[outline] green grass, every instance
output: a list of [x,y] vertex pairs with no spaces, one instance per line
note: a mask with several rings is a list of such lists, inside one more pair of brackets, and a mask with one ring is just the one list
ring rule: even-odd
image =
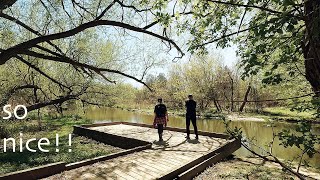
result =
[[290,108],[284,107],[274,107],[272,108],[265,108],[263,112],[263,114],[273,117],[283,118],[287,118],[304,119],[314,119],[314,115],[312,115],[316,112],[309,111],[305,112],[291,111]]
[[[49,150],[47,153],[39,151],[37,147],[37,141],[30,143],[30,147],[37,150],[37,152],[31,152],[26,149],[23,150],[23,152],[19,152],[18,144],[16,144],[16,152],[8,151],[3,153],[3,148],[1,148],[0,157],[1,160],[0,165],[0,174],[2,174],[15,171],[33,167],[61,161],[68,163],[80,161],[86,159],[109,154],[120,150],[119,148],[115,148],[98,142],[93,140],[78,136],[73,136],[71,148],[73,152],[69,152],[68,139],[68,134],[72,133],[72,126],[80,124],[90,123],[90,121],[82,119],[76,120],[71,117],[65,117],[57,119],[50,119],[46,118],[42,123],[41,130],[39,130],[39,127],[36,121],[8,122],[1,122],[2,133],[8,137],[12,137],[16,139],[16,143],[18,143],[19,137],[19,133],[23,131],[23,140],[25,144],[27,139],[34,138],[38,140],[43,137],[50,139],[50,145],[42,147]],[[59,152],[55,152],[56,147],[55,142],[55,137],[56,133],[59,134]],[[3,140],[2,138],[0,145],[3,145]]]

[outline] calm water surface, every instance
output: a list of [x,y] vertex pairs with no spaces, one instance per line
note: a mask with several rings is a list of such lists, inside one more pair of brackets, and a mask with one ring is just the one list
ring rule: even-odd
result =
[[[153,122],[153,114],[144,114],[136,112],[132,112],[119,109],[107,108],[91,108],[85,111],[85,117],[95,122],[109,122],[122,121],[139,123],[152,124]],[[268,144],[272,139],[272,129],[267,122],[240,121],[236,121],[231,123],[231,127],[241,127],[241,128],[245,136],[249,138],[254,138],[257,145],[264,146]],[[222,120],[202,119],[197,120],[198,129],[204,131],[213,132],[224,133],[225,131],[224,125]],[[279,141],[276,140],[273,149],[273,153],[277,156],[283,159],[291,160],[301,154],[301,151],[297,148],[284,148],[283,146],[279,146]],[[174,117],[173,116],[169,117],[169,121],[170,119],[168,126],[175,127],[185,128],[185,121],[184,117]],[[295,125],[288,123],[275,123],[274,131],[278,132],[285,128],[290,129],[294,129]],[[316,156],[309,160],[311,165],[317,168],[320,168],[320,156],[318,153]],[[249,156],[252,154],[243,148],[237,150],[235,154],[238,156]],[[316,125],[318,126],[314,126],[313,131],[320,135],[320,126]],[[191,129],[193,128],[191,124]]]

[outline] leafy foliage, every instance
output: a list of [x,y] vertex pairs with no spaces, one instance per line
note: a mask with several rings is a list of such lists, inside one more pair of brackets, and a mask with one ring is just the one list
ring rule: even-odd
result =
[[320,153],[317,146],[320,144],[320,136],[312,132],[312,127],[311,123],[305,122],[300,122],[298,126],[295,128],[295,132],[293,132],[289,129],[285,129],[281,131],[278,135],[279,139],[284,147],[290,147],[295,146],[302,150],[304,155],[305,152],[311,159],[316,153]]

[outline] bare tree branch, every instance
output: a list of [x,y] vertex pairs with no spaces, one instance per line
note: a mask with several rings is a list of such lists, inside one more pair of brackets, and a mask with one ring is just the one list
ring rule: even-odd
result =
[[43,59],[51,60],[52,61],[65,63],[73,65],[78,67],[83,68],[90,70],[91,70],[97,73],[100,72],[106,72],[118,74],[132,79],[144,85],[151,91],[153,90],[146,84],[146,83],[139,79],[135,77],[122,72],[117,70],[111,70],[113,69],[95,67],[95,66],[75,61],[72,59],[65,56],[55,57],[57,56],[50,56],[43,54],[31,51],[26,51],[20,54],[26,54],[27,55]]
[[196,48],[200,47],[216,42],[225,38],[227,38],[238,34],[244,32],[248,31],[256,27],[250,27],[245,29],[239,30],[238,31],[228,34],[224,35],[215,39],[208,41],[202,44],[197,45],[195,46]]
[[143,9],[139,9],[132,5],[126,5],[122,2],[118,0],[115,0],[115,3],[116,1],[119,5],[120,3],[120,6],[127,8],[133,9],[137,12],[143,12],[148,11],[152,9],[152,7],[150,8]]
[[7,103],[13,94],[17,92],[18,90],[27,89],[41,89],[38,86],[34,85],[26,84],[28,85],[24,85],[16,86],[11,89],[3,96],[2,96],[3,98],[0,103],[0,107],[4,106],[6,103],[7,105]]
[[183,52],[177,44],[172,40],[147,30],[124,23],[115,21],[103,20],[99,20],[97,21],[93,21],[86,23],[82,24],[79,26],[73,29],[63,32],[47,35],[35,38],[25,42],[19,44],[15,46],[3,51],[0,55],[0,65],[4,64],[4,63],[17,54],[21,53],[26,50],[35,46],[40,43],[53,40],[64,38],[68,37],[73,36],[85,30],[93,27],[105,25],[110,26],[119,27],[131,30],[137,32],[139,32],[147,34],[155,37],[165,41],[173,45],[183,56]]
[[243,4],[235,3],[232,1],[224,1],[210,0],[206,0],[209,2],[220,4],[236,6],[238,7],[253,8],[268,12],[275,14],[285,14],[288,16],[296,17],[300,19],[302,19],[302,17],[299,17],[292,14],[286,14],[288,12],[283,12],[274,10],[264,7],[255,5]]
[[98,20],[102,18],[105,14],[115,3],[115,1],[114,1],[108,5],[104,10],[105,11],[101,11],[103,12],[98,16],[97,17],[95,20]]
[[0,3],[0,11],[2,11],[2,10],[12,6],[17,0],[1,0]]
[[64,85],[58,81],[48,75],[41,70],[37,67],[29,62],[25,60],[21,57],[20,56],[16,56],[16,58],[20,60],[22,62],[28,66],[32,68],[38,72],[42,75],[47,78],[53,82],[57,84],[61,87],[64,87],[70,90],[70,87],[68,87],[65,85]]
[[[19,25],[38,36],[44,36],[41,33],[35,30],[21,21],[16,18],[13,17],[4,13],[0,12],[0,17],[2,17],[15,23]],[[58,51],[63,54],[62,50],[56,45],[49,41],[45,41],[52,46]]]

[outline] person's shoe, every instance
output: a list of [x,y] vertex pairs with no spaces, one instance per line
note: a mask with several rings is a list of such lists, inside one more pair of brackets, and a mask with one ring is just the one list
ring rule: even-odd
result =
[[159,142],[162,142],[164,140],[161,138],[160,137]]
[[186,136],[186,139],[190,139],[190,136]]
[[199,138],[197,134],[196,138],[198,141]]

